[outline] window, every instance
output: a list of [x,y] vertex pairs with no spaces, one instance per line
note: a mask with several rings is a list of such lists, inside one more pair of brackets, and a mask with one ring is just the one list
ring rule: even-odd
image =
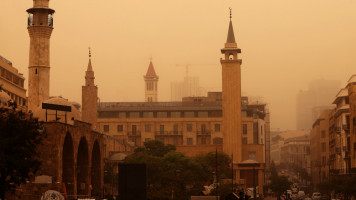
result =
[[220,132],[220,124],[215,124],[215,130],[216,132]]
[[151,141],[151,138],[145,138],[145,142]]
[[223,138],[219,137],[213,139],[213,144],[222,144],[223,142]]
[[206,125],[205,124],[201,124],[201,132],[202,134],[206,134],[207,133],[206,130]]
[[242,140],[242,144],[247,144],[247,137],[243,137]]
[[132,135],[136,135],[137,131],[137,126],[136,125],[132,125]]
[[322,152],[326,152],[326,143],[322,143],[322,147],[321,145],[322,149],[321,148]]
[[160,134],[164,134],[164,125],[160,125]]
[[129,115],[130,118],[139,118],[140,117],[139,112],[130,112]]
[[157,112],[157,118],[167,118],[167,112]]
[[201,139],[201,144],[206,144],[206,138],[204,137],[202,138]]
[[147,91],[152,91],[153,89],[153,83],[151,82],[147,82],[146,87]]
[[145,132],[151,132],[151,125],[150,124],[146,124],[145,127]]
[[118,115],[119,118],[126,118],[126,112],[119,112]]
[[178,125],[176,124],[175,123],[173,127],[174,129],[174,134],[178,134]]
[[247,134],[247,124],[242,124],[242,125],[243,131],[242,129],[243,134]]
[[181,112],[171,112],[171,118],[180,118],[181,116]]
[[193,138],[187,138],[187,145],[193,145]]
[[198,112],[198,117],[203,118],[207,118],[208,116],[208,112],[206,111],[202,112]]
[[187,131],[191,132],[192,130],[192,124],[187,124]]
[[123,125],[117,125],[117,132],[123,132]]
[[321,132],[321,138],[325,138],[326,136],[326,131],[324,130],[322,131]]
[[184,112],[184,118],[194,118],[194,112]]
[[104,125],[104,132],[109,132],[109,125]]
[[153,118],[154,117],[153,112],[143,112],[143,118]]
[[326,157],[324,155],[322,158],[322,166],[325,166],[326,164]]
[[174,145],[178,145],[179,143],[179,139],[175,137],[174,139],[173,137],[173,143]]

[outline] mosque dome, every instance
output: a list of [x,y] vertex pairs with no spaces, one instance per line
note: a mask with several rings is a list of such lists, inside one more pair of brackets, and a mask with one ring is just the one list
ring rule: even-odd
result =
[[[80,104],[75,102],[71,102],[64,98],[60,97],[50,97],[49,99],[44,102],[45,103],[58,105],[71,106],[71,112],[59,111],[57,111],[57,118],[59,118],[57,121],[61,122],[66,123],[66,118],[68,124],[74,124],[74,120],[81,120],[81,117]],[[42,105],[35,109],[33,116],[39,119],[39,121],[46,121],[46,109],[42,109]],[[55,117],[56,111],[54,110],[47,110],[47,121],[55,121],[56,119],[56,115]]]
[[5,92],[4,91],[0,91],[0,107],[5,106],[7,106],[8,102],[9,101],[11,101],[12,100],[10,96]]

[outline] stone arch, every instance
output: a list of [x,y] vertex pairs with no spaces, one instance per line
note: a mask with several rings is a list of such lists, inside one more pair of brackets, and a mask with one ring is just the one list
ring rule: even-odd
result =
[[68,131],[65,137],[63,145],[62,158],[62,181],[65,185],[66,189],[66,192],[68,196],[69,197],[74,195],[74,168],[74,154],[73,139],[70,133]]
[[92,196],[97,197],[95,196],[100,196],[101,190],[101,170],[102,172],[101,163],[101,157],[100,146],[98,140],[95,140],[93,147],[92,153],[91,166],[91,174]]
[[89,169],[89,160],[88,145],[87,141],[85,137],[82,137],[80,140],[78,148],[77,159],[77,195],[88,195]]

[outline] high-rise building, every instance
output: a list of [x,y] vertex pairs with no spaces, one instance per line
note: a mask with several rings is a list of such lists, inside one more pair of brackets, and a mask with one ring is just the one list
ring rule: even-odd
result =
[[34,111],[43,102],[49,98],[50,68],[50,39],[53,28],[53,18],[52,16],[55,11],[49,8],[49,0],[33,0],[33,8],[28,9],[27,11],[29,15],[28,22],[28,30],[30,38],[30,48],[29,65],[28,108],[29,110]]
[[203,94],[203,88],[200,87],[199,78],[197,77],[189,76],[187,75],[183,78],[185,79],[181,82],[172,82],[171,85],[171,101],[182,101],[182,98],[187,97],[194,97],[203,96],[206,94]]
[[158,100],[158,83],[159,77],[156,75],[154,67],[152,63],[152,61],[151,60],[146,74],[144,77],[145,85],[145,102],[157,102]]
[[301,91],[297,94],[296,115],[297,113],[296,126],[297,130],[310,130],[312,127],[312,122],[316,120],[318,116],[322,113],[322,111],[326,109],[331,109],[335,107],[331,105],[334,98],[340,87],[340,81],[334,80],[328,80],[320,79],[316,80],[310,82],[306,91]]

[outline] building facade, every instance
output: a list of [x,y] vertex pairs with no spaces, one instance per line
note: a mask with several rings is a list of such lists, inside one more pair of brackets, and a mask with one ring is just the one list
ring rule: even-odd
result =
[[330,155],[329,150],[329,126],[330,128],[329,119],[330,114],[333,111],[329,109],[324,111],[314,123],[312,129],[310,133],[310,144],[311,172],[311,176],[314,189],[316,189],[317,185],[328,178],[330,174],[329,173],[330,164],[329,155]]
[[302,136],[286,139],[285,138],[283,147],[281,149],[281,163],[282,163],[297,167],[299,168],[310,169],[310,146],[309,135],[306,135]]
[[6,59],[4,57],[0,56],[0,80],[1,90],[8,94],[11,97],[12,101],[16,102],[19,108],[24,109],[22,110],[27,110],[27,105],[26,90],[24,87],[24,83],[25,79],[22,74],[17,71],[19,70],[12,66],[12,63]]

